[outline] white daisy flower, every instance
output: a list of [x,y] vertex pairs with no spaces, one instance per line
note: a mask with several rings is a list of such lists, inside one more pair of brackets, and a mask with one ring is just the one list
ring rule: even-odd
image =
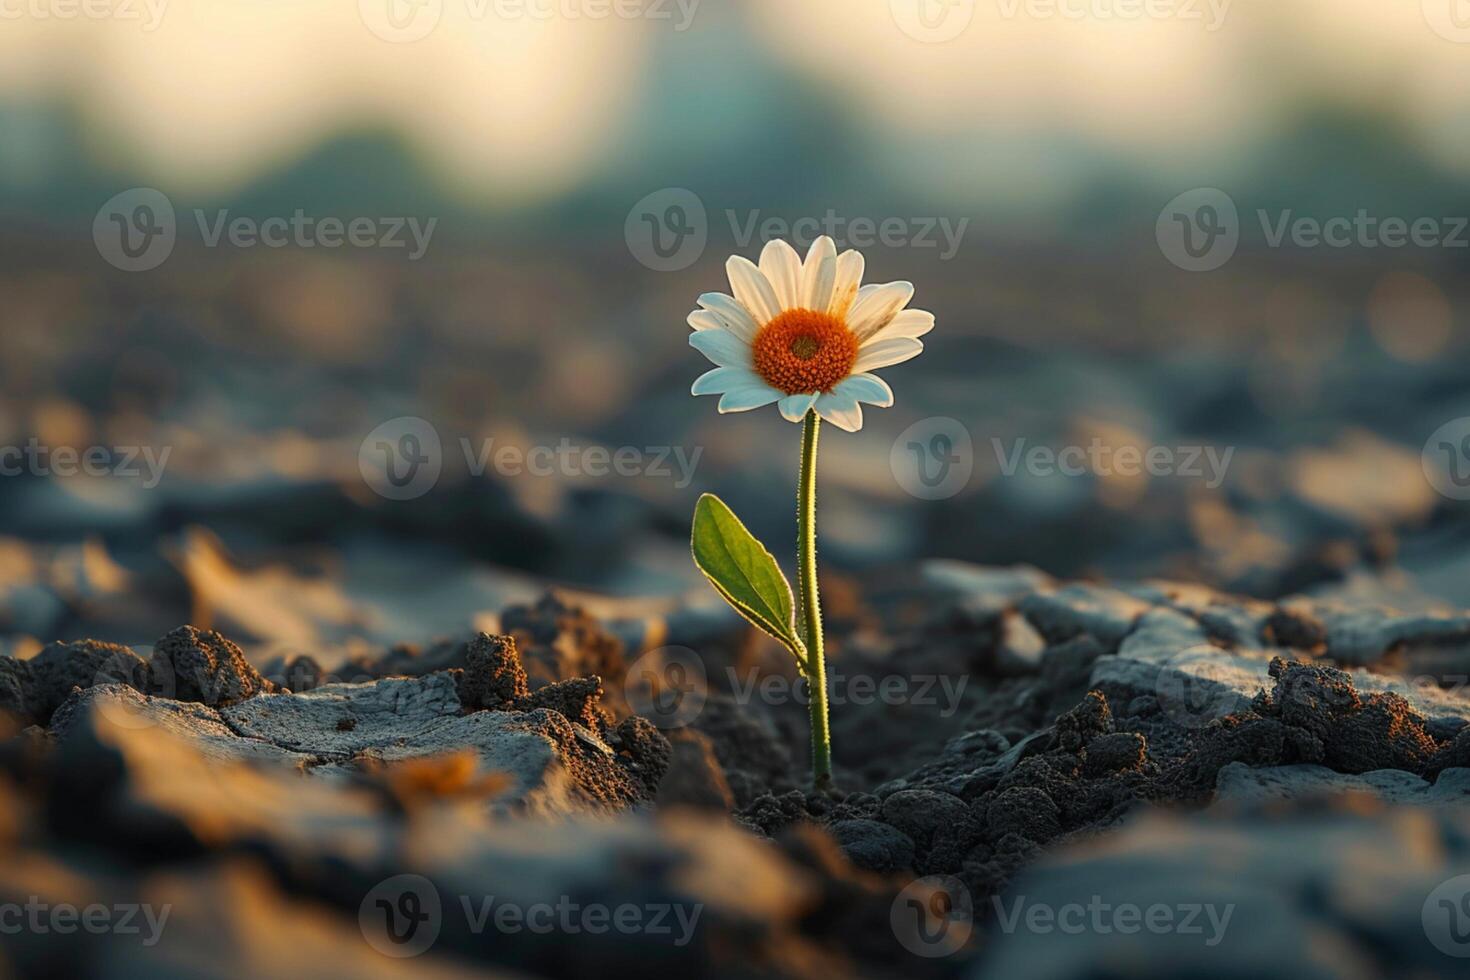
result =
[[870,371],[912,359],[924,349],[919,338],[934,328],[933,314],[905,308],[915,289],[909,282],[861,285],[865,259],[854,249],[837,254],[834,240],[823,235],[812,244],[804,263],[789,243],[775,239],[765,246],[758,265],[734,255],[726,263],[733,294],[707,293],[698,298],[700,308],[689,315],[690,344],[717,366],[694,381],[693,395],[719,394],[719,413],[744,411],[774,403],[787,421],[801,422],[809,410],[850,433],[862,428],[862,403],[888,408],[895,400],[889,385]]

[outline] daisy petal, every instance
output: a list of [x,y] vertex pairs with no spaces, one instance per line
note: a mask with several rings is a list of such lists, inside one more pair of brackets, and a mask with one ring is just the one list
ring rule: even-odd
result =
[[[873,340],[860,348],[856,361],[851,370],[855,373],[860,373],[906,361],[918,355],[923,349],[922,342],[912,338],[898,337]],[[706,336],[708,332],[691,335],[691,344],[695,338]]]
[[771,285],[780,311],[800,307],[800,289],[802,270],[802,261],[790,244],[783,240],[773,239],[765,245],[760,258],[759,268]]
[[792,422],[801,422],[818,397],[815,393],[791,395],[781,398],[778,404],[778,408],[785,419]]
[[697,330],[689,335],[689,344],[702,353],[711,361],[721,367],[736,367],[749,368],[752,362],[750,346],[725,329]]
[[907,282],[895,282],[888,284],[865,286],[860,289],[848,316],[848,326],[860,343],[872,337],[894,317],[913,298],[914,286]]
[[815,401],[815,407],[819,415],[825,420],[848,432],[856,432],[863,426],[862,411],[856,399],[833,390],[834,392],[822,395]]
[[705,310],[697,310],[689,314],[687,321],[692,328],[697,331],[712,329],[719,329],[725,327],[722,321],[715,313]]
[[766,324],[781,311],[770,282],[755,264],[741,256],[732,256],[727,262],[727,271],[735,297],[749,312],[758,326]]
[[837,270],[836,246],[830,236],[819,236],[812,244],[803,265],[799,301],[799,305],[805,308],[818,311],[826,311],[829,307]]
[[858,402],[872,404],[879,407],[890,407],[894,402],[894,395],[889,385],[876,375],[865,373],[850,376],[836,385],[833,390],[833,394],[852,398]]
[[757,325],[751,313],[734,298],[722,293],[706,293],[699,297],[698,302],[701,307],[715,314],[729,331],[747,342],[753,338],[758,329]]
[[879,328],[870,339],[884,339],[900,337],[918,338],[930,332],[935,324],[935,318],[932,313],[920,310],[905,309],[898,312],[886,325]]
[[831,315],[844,320],[857,295],[865,267],[865,261],[860,253],[854,250],[847,250],[837,257],[833,290],[828,310]]
[[746,411],[772,403],[781,398],[781,392],[763,383],[757,383],[729,391],[722,395],[717,407],[719,414]]
[[759,376],[749,369],[740,367],[717,367],[706,372],[697,378],[691,388],[691,395],[720,394],[756,384],[763,384]]

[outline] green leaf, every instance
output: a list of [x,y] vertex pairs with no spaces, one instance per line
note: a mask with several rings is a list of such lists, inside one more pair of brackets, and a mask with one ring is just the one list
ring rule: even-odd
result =
[[723,501],[711,494],[703,494],[696,503],[691,536],[691,547],[695,563],[719,593],[734,609],[755,626],[784,644],[804,666],[805,650],[795,631],[793,620],[794,603],[791,587],[770,552],[752,535]]

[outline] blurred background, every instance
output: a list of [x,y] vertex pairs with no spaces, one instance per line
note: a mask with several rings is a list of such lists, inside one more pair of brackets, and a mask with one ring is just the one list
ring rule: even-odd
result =
[[[498,609],[554,585],[609,601],[628,617],[710,599],[688,561],[687,522],[699,492],[716,490],[772,545],[790,534],[798,430],[769,409],[725,418],[687,386],[708,365],[687,345],[684,318],[700,293],[725,289],[724,258],[757,254],[765,238],[827,234],[866,253],[869,281],[908,279],[939,322],[922,357],[886,372],[898,399],[853,436],[829,428],[821,458],[823,554],[834,577],[898,575],[924,558],[1031,564],[1063,577],[1187,579],[1262,597],[1333,591],[1385,602],[1469,604],[1470,388],[1465,313],[1470,284],[1470,9],[1458,0],[377,0],[0,0],[0,465],[0,630],[7,653],[84,635],[142,646],[184,620],[219,627],[254,650],[353,651],[491,625]],[[1009,462],[1033,448],[1088,451],[1083,473]],[[1126,447],[1169,450],[1158,473],[1106,462]]]

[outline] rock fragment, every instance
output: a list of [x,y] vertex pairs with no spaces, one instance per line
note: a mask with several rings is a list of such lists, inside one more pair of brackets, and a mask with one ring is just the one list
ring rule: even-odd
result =
[[513,638],[480,632],[467,645],[464,680],[461,686],[461,697],[466,709],[493,709],[503,707],[527,697],[530,693],[525,670]]
[[217,632],[182,626],[158,639],[151,664],[155,688],[179,700],[194,701],[215,707],[227,706],[275,690],[275,685],[263,678],[235,644]]

